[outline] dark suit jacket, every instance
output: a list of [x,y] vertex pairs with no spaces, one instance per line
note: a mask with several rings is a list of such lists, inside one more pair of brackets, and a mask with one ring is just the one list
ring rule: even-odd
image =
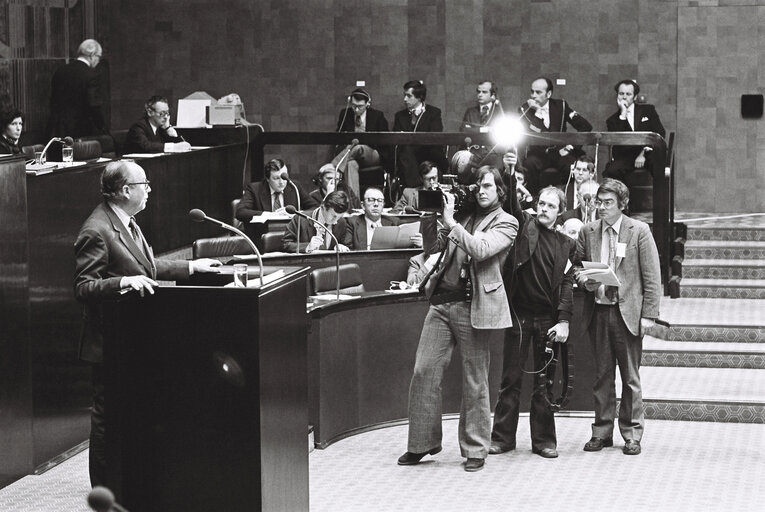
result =
[[[518,234],[505,264],[504,280],[511,302],[517,290],[516,272],[534,256],[539,236],[539,230],[545,228],[539,225],[535,218],[521,209],[516,194],[509,194],[503,207],[516,218],[519,224]],[[552,276],[551,281],[553,310],[550,314],[554,321],[570,320],[573,313],[573,268],[565,272],[566,263],[575,256],[575,246],[574,241],[561,232],[555,232],[557,243],[554,259]]]
[[21,154],[22,152],[21,148],[18,143],[14,143],[3,135],[0,135],[0,154]]
[[[592,125],[582,116],[573,110],[567,101],[564,105],[564,100],[555,98],[548,99],[549,107],[549,116],[550,124],[549,128],[545,127],[542,119],[538,118],[535,114],[536,109],[524,107],[518,107],[522,122],[530,133],[561,132],[566,132],[568,123],[579,132],[588,132],[592,130]],[[529,146],[529,151],[532,153],[544,152],[546,148],[541,146]],[[575,147],[574,154],[579,155],[583,153],[580,147]],[[557,148],[553,145],[548,148]]]
[[104,134],[108,133],[102,110],[101,91],[97,73],[84,62],[77,60],[72,60],[67,64],[57,69],[53,75],[51,87],[50,115],[47,128],[48,137],[56,136],[61,137],[67,136],[78,137]]
[[155,260],[149,246],[147,258],[133,239],[128,228],[124,226],[116,214],[108,204],[104,203],[97,206],[81,228],[75,243],[76,267],[74,285],[75,298],[85,304],[82,333],[79,354],[81,359],[100,364],[103,360],[103,319],[100,305],[101,301],[118,297],[120,289],[120,281],[123,276],[145,275],[154,279],[169,280],[186,279],[189,275],[188,261]]
[[[561,225],[570,219],[575,218],[582,221],[586,224],[588,221],[584,219],[584,213],[580,207],[574,209],[568,209],[562,214],[558,217],[557,224]],[[597,213],[594,214],[593,221],[597,219]]]
[[[346,218],[347,229],[342,243],[347,246],[352,250],[367,250],[367,233],[364,213]],[[383,226],[393,226],[398,224],[398,219],[382,216],[381,221]]]
[[[618,307],[625,324],[633,335],[638,336],[641,317],[654,319],[659,316],[660,299],[662,294],[660,264],[656,245],[648,224],[623,215],[618,241],[625,244],[625,256],[616,258],[614,271],[620,282]],[[573,265],[581,265],[581,261],[600,261],[602,238],[602,219],[582,226],[577,243]],[[591,322],[595,303],[595,293],[586,292],[583,314],[586,326]]]
[[164,144],[168,142],[180,142],[184,139],[179,136],[175,137],[171,137],[164,128],[160,128],[154,133],[147,118],[144,118],[133,124],[128,131],[123,153],[153,153],[164,152]]
[[[620,111],[616,112],[607,119],[606,123],[608,132],[636,131],[654,132],[664,137],[666,132],[653,105],[647,104],[640,104],[634,103],[634,117],[635,129],[633,130],[628,121],[620,119]],[[634,160],[643,148],[639,146],[612,146],[612,159]]]
[[[283,247],[286,252],[297,252],[298,246],[297,242],[299,230],[300,252],[305,252],[305,249],[313,236],[317,234],[317,229],[314,223],[295,215],[287,225],[283,240]],[[344,245],[343,243],[347,229],[346,218],[340,218],[337,223],[332,228],[332,232],[339,242]],[[315,219],[317,218],[317,209],[305,213]],[[335,249],[334,241],[330,241],[330,247],[321,247],[321,249]]]
[[[419,146],[406,145],[398,147],[397,156],[398,175],[404,178],[404,187],[418,187],[421,183],[418,170],[419,164],[426,160],[433,161],[439,169],[444,170],[448,168],[448,163],[445,155],[443,146]],[[395,113],[393,132],[443,132],[443,126],[440,109],[431,105],[427,104],[415,127],[411,122],[411,118],[407,108]]]
[[[270,188],[266,182],[261,181],[259,182],[253,182],[247,185],[242,198],[236,208],[236,218],[245,223],[250,222],[253,216],[262,214],[265,211],[273,211],[273,201]],[[305,193],[298,183],[295,184],[299,193],[301,210],[309,209],[318,206],[314,198]],[[298,208],[297,200],[298,196],[294,188],[289,183],[283,192],[283,202],[284,206],[291,205]]]
[[[383,112],[370,107],[366,110],[366,131],[371,132],[387,132],[389,126],[386,118]],[[336,131],[341,132],[355,132],[355,114],[351,108],[340,110]]]
[[491,102],[488,121],[482,124],[481,120],[480,107],[477,105],[470,107],[465,111],[459,131],[463,132],[474,133],[480,132],[480,128],[484,126],[489,126],[501,117],[501,111],[497,105]]

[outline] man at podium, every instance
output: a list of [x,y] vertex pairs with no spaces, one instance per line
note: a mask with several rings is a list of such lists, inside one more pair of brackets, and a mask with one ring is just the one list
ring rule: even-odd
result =
[[104,400],[103,347],[103,333],[101,301],[134,291],[153,294],[158,279],[165,280],[185,279],[194,272],[216,272],[221,263],[211,259],[200,259],[192,261],[155,259],[152,250],[135,221],[134,215],[145,208],[151,187],[143,169],[135,162],[117,161],[106,165],[101,178],[101,186],[104,202],[98,205],[82,226],[75,243],[76,265],[74,285],[75,298],[85,304],[79,358],[92,364],[93,402],[92,407],[89,461],[92,486],[105,485]]

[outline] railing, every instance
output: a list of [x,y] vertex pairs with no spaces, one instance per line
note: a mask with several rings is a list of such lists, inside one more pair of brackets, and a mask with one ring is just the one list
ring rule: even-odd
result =
[[[524,145],[561,146],[567,145],[608,146],[623,145],[648,146],[653,149],[651,160],[653,180],[653,215],[652,228],[661,261],[662,283],[666,285],[670,272],[670,248],[674,210],[674,159],[664,139],[656,133],[648,132],[589,132],[585,133],[559,133],[525,134]],[[345,145],[356,139],[362,144],[389,146],[409,144],[424,145],[463,146],[468,135],[473,143],[490,147],[496,145],[489,133],[461,133],[359,132],[265,132],[256,137],[254,141],[252,168],[257,173],[264,168],[264,147],[271,144],[290,145]],[[674,133],[670,133],[669,141],[674,142]]]

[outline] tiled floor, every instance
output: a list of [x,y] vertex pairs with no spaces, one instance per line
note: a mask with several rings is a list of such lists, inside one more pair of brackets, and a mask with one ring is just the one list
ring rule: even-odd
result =
[[[457,443],[457,420],[444,420],[444,451],[419,466],[399,468],[394,461],[406,448],[407,425],[392,427],[350,437],[309,455],[311,512],[375,511],[487,511],[504,510],[525,511],[548,508],[576,511],[627,509],[634,511],[755,511],[765,500],[765,486],[760,485],[765,477],[765,425],[655,421],[648,421],[643,442],[644,453],[634,458],[623,455],[617,434],[616,446],[597,453],[582,452],[582,446],[590,436],[590,418],[561,418],[557,419],[559,459],[548,460],[532,454],[529,445],[528,421],[524,416],[519,426],[517,451],[490,457],[484,470],[477,473],[464,473]],[[0,509],[4,512],[87,512],[87,451],[41,475],[27,477],[0,491]]]

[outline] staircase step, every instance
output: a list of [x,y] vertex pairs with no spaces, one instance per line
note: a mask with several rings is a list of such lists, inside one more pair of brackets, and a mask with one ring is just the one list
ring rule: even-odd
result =
[[707,240],[688,240],[685,244],[684,254],[685,260],[692,259],[745,259],[749,260],[756,259],[765,259],[765,242],[761,241],[729,241]]
[[[723,368],[686,368],[644,367],[640,370],[643,395],[647,418],[672,420],[753,423],[765,423],[765,399],[762,392],[765,387],[765,370],[757,369]],[[621,384],[617,373],[617,396],[621,396]]]
[[729,223],[710,226],[694,226],[690,222],[687,227],[687,240],[708,240],[731,241],[765,241],[765,228],[759,227],[743,227],[739,224],[733,224]]
[[672,341],[681,341],[765,343],[765,305],[762,301],[753,299],[728,299],[723,301],[715,299],[697,298],[683,298],[673,299],[662,297],[660,307],[660,319],[670,325],[660,337]]
[[761,260],[721,259],[685,259],[682,264],[682,274],[683,278],[706,278],[729,279],[765,279],[765,261]]
[[683,278],[680,282],[680,297],[709,298],[761,299],[765,299],[765,279],[713,279],[691,278]]
[[738,368],[765,369],[765,344],[759,343],[710,342],[673,342],[645,336],[643,340],[642,366],[684,367],[711,368]]

